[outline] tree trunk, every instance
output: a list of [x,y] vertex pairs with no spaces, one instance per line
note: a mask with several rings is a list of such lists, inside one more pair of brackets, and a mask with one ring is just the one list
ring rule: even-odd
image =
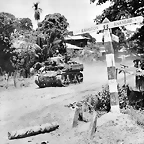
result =
[[6,84],[5,82],[6,86],[5,84],[6,90],[8,88],[8,84],[9,76],[9,72],[5,74],[5,78]]
[[45,60],[48,60],[46,59],[53,56],[52,51],[52,44],[48,42],[47,43],[47,47],[46,51]]
[[56,130],[59,126],[60,125],[56,122],[51,122],[53,123],[48,123],[38,126],[30,127],[20,130],[16,131],[8,132],[8,138],[9,140],[16,139],[24,138],[40,134],[45,133],[46,133]]
[[25,70],[25,78],[29,77],[28,76],[28,73],[26,68]]
[[17,81],[16,83],[17,74],[17,70],[14,71],[14,77],[13,75],[14,81],[14,86],[17,87]]
[[38,28],[39,21],[38,19],[37,22],[37,26]]

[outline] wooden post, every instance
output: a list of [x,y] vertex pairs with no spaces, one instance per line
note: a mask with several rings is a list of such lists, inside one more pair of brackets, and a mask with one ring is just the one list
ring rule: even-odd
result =
[[5,77],[6,85],[5,84],[6,90],[8,88],[8,84],[9,76],[9,72],[7,73],[5,73]]
[[124,77],[124,83],[126,86],[126,68],[128,68],[128,66],[121,64],[121,68],[123,69]]
[[78,125],[78,121],[81,115],[81,118],[83,116],[82,113],[82,108],[81,107],[77,107],[75,111],[73,122],[73,123],[72,127],[76,127]]
[[126,73],[124,69],[123,73],[124,71],[124,83],[126,86]]
[[14,81],[14,86],[17,87],[17,81],[16,83],[17,75],[17,70],[14,71],[14,77],[13,75]]
[[118,76],[118,68],[116,68],[116,80]]
[[[109,86],[110,96],[111,112],[116,112],[120,113],[119,101],[118,96],[117,82],[116,77],[116,70],[114,56],[114,52],[112,42],[112,40],[109,28],[108,29],[108,25],[104,25],[104,44],[106,52],[106,60],[107,66],[108,80]],[[109,23],[110,21],[108,19],[104,19],[103,23]]]
[[90,138],[92,139],[97,129],[97,112],[95,111],[93,111],[93,116],[92,121],[90,127]]

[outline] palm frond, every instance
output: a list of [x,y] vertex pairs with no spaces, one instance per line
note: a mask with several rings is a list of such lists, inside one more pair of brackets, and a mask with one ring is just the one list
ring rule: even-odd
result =
[[42,9],[40,8],[38,8],[39,12],[42,12]]
[[41,2],[35,2],[37,3],[33,3],[33,7],[32,8],[34,7],[35,10],[38,10],[38,4]]

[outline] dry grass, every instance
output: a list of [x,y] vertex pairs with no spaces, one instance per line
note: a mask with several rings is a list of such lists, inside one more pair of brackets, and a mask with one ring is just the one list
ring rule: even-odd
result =
[[[123,89],[119,86],[118,88],[119,92],[119,98],[121,113],[122,113],[130,115],[131,118],[139,125],[143,127],[144,127],[144,110],[139,109],[139,110],[134,109],[133,107],[128,105],[128,103],[129,103],[125,92],[121,90]],[[96,95],[87,96],[89,97],[85,100],[87,101],[93,106],[96,111],[99,111],[99,113],[104,113],[109,111],[110,109],[110,96],[109,91],[107,86],[104,86],[100,92]],[[95,107],[97,103],[98,99],[96,98],[100,98],[100,103],[98,105],[97,110]]]
[[2,91],[3,90],[17,88],[28,87],[33,83],[34,83],[34,81],[33,77],[29,78],[17,78],[16,81],[16,87],[14,85],[14,81],[13,77],[10,77],[8,81],[8,82],[2,78],[0,78],[0,90]]
[[129,113],[128,113],[135,122],[139,125],[143,127],[144,127],[144,111],[142,110],[136,110],[131,107],[129,110]]

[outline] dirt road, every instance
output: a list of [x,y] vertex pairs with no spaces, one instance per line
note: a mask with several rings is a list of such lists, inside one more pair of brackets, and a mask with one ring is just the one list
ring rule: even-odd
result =
[[[100,89],[102,85],[107,82],[107,75],[106,66],[103,62],[92,65],[85,65],[84,76],[84,82],[79,85],[72,85],[68,87],[58,88],[60,87],[54,88],[55,87],[39,89],[33,82],[30,87],[19,89],[14,89],[0,92],[0,126],[1,132],[0,130],[1,143],[18,144],[34,143],[38,143],[44,140],[48,140],[50,144],[60,144],[58,143],[67,144],[78,144],[80,139],[81,140],[80,144],[84,144],[89,142],[84,140],[85,134],[80,134],[84,131],[88,129],[88,124],[85,124],[85,126],[80,125],[78,129],[72,129],[72,122],[74,111],[63,106],[72,102],[81,100],[85,96],[89,94],[96,93],[98,89]],[[9,141],[7,138],[7,132],[9,131],[18,130],[29,126],[33,126],[46,123],[56,121],[61,125],[59,129],[51,133],[36,136],[22,139]],[[131,81],[134,79],[131,77]],[[123,77],[121,75],[119,78]]]

